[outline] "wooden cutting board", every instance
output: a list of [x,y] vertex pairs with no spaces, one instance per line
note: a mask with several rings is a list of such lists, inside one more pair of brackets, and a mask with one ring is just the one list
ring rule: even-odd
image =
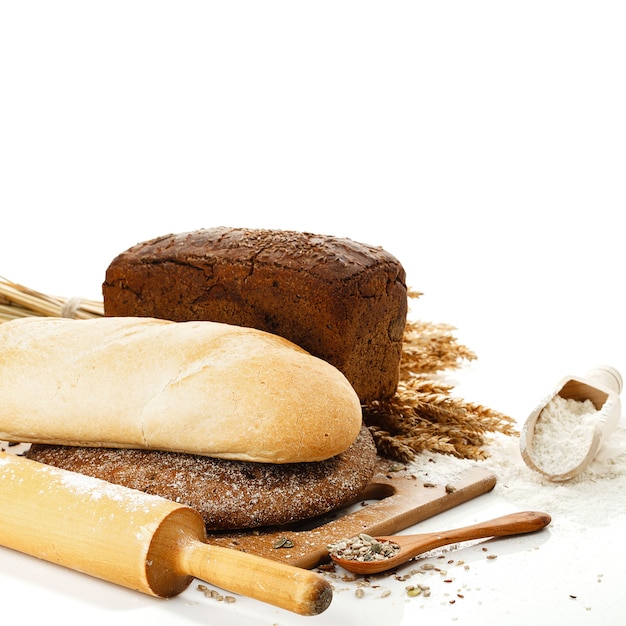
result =
[[480,468],[473,468],[443,484],[425,482],[406,472],[389,472],[388,463],[379,467],[373,478],[357,502],[339,512],[318,519],[305,525],[277,529],[210,533],[208,537],[208,543],[236,549],[304,568],[312,568],[329,561],[327,546],[332,542],[362,533],[373,535],[387,535],[396,533],[417,523],[490,491],[496,485],[496,478],[492,473]]

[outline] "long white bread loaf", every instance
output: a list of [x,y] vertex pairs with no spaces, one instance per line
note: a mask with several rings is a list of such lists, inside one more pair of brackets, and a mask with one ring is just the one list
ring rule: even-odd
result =
[[31,317],[0,324],[0,438],[14,441],[164,450],[233,459],[277,463],[319,461],[343,452],[355,441],[361,427],[362,415],[358,397],[344,375],[325,361],[318,359],[283,338],[253,329],[205,321],[179,323],[149,318],[108,317],[85,320]]

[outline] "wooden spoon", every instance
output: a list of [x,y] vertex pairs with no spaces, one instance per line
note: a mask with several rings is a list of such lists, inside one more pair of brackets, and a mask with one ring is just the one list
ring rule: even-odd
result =
[[503,516],[487,521],[468,526],[447,531],[407,535],[379,536],[374,538],[381,542],[389,541],[398,545],[399,549],[394,555],[377,560],[366,561],[348,558],[342,558],[337,554],[329,554],[334,562],[349,571],[359,574],[373,574],[391,569],[404,563],[417,555],[442,546],[458,542],[482,538],[522,534],[537,531],[548,525],[551,521],[550,515],[541,512],[527,511]]

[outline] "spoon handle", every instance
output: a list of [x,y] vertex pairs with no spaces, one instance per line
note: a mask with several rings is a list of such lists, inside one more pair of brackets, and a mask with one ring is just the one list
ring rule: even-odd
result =
[[447,531],[422,534],[423,540],[414,545],[410,550],[416,555],[422,552],[453,543],[481,538],[513,535],[533,532],[545,527],[551,522],[551,517],[546,513],[531,511],[526,511],[506,515],[475,524]]

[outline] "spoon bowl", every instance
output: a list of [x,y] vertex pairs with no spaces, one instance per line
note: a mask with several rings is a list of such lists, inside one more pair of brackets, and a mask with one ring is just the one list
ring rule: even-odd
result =
[[[338,565],[351,572],[358,574],[373,574],[389,570],[406,562],[418,555],[438,547],[464,541],[484,538],[523,534],[537,531],[547,526],[551,521],[550,515],[541,512],[531,511],[525,511],[506,515],[472,525],[446,531],[406,535],[382,536],[371,538],[380,544],[387,545],[389,541],[394,549],[388,555],[370,560],[365,560],[351,556],[342,557],[339,551],[334,552],[332,545],[329,551],[331,559]],[[380,545],[375,550],[380,550]]]

